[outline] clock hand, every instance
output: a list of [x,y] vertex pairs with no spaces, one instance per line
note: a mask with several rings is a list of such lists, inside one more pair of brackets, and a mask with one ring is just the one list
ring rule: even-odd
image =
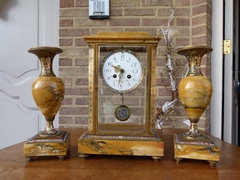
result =
[[112,66],[115,70],[115,72],[120,72],[119,77],[118,85],[119,84],[120,84],[122,77],[123,77],[124,69],[121,69],[120,65],[114,66],[113,64]]
[[121,69],[120,65],[114,66],[113,64],[112,66],[115,70],[115,72],[120,72],[121,70]]
[[124,73],[124,69],[120,69],[120,73],[123,74]]
[[120,69],[119,79],[118,84],[119,84],[122,78],[124,71],[124,69]]

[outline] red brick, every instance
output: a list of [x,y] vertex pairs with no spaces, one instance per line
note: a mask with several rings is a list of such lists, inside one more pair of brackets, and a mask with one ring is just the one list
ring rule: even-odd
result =
[[[162,38],[158,44],[158,47],[161,47],[161,48],[158,48],[160,51],[162,47],[166,48],[164,47],[166,47],[166,42],[165,42],[163,34],[159,26],[158,31],[158,35],[161,36],[162,36]],[[159,51],[158,52],[159,54]]]
[[171,101],[172,97],[170,96],[157,96],[156,99],[156,105],[160,106],[164,105],[165,102],[167,102]]
[[158,96],[171,96],[172,95],[172,91],[170,87],[162,87],[158,89]]
[[155,11],[157,10],[153,9],[141,9],[143,8],[139,9],[134,8],[130,9],[125,9],[124,12],[124,16],[151,16],[155,15]]
[[89,7],[89,0],[76,0],[76,7]]
[[135,115],[142,116],[144,115],[144,110],[143,110],[140,108],[132,108],[132,113],[133,111]]
[[60,14],[59,12],[60,18],[63,17],[74,17],[85,18],[89,16],[89,10],[87,9],[60,9]]
[[177,6],[190,6],[190,4],[191,0],[176,0],[174,5]]
[[59,41],[59,45],[62,46],[72,46],[73,44],[73,39],[72,38],[70,39],[60,39]]
[[65,87],[65,95],[88,95],[88,87],[83,88],[79,88],[78,86],[78,88],[70,87]]
[[177,37],[181,37],[182,35],[182,37],[185,36],[189,37],[190,35],[190,31],[188,27],[182,27],[180,28],[179,26],[178,30],[179,34],[177,34]]
[[88,45],[86,41],[82,38],[78,38],[80,39],[75,39],[75,46],[87,46]]
[[139,26],[140,24],[140,19],[136,18],[126,18],[122,19],[110,19],[109,24],[111,26]]
[[156,85],[159,86],[169,86],[170,84],[170,79],[168,78],[164,78],[160,77],[162,78],[156,78]]
[[132,1],[126,0],[111,0],[110,6],[113,7],[136,7],[140,6],[140,1],[142,0],[130,0]]
[[[186,113],[183,107],[181,102],[179,102],[180,106],[176,107],[176,113],[180,116],[186,116]],[[188,119],[187,117],[185,120]]]
[[95,35],[99,32],[123,32],[124,30],[124,28],[122,27],[98,27],[96,28],[91,28],[91,35]]
[[190,16],[190,9],[188,8],[179,8],[175,9],[169,8],[162,8],[158,10],[158,16],[162,16],[160,17],[166,16],[170,17],[171,13],[172,15],[172,10],[174,10],[174,17],[183,16]]
[[72,66],[72,59],[68,58],[59,58],[59,65],[62,66]]
[[[158,9],[158,16],[162,17],[165,16],[169,17],[170,16],[172,12],[171,13],[172,8],[171,7],[168,7],[164,8]],[[176,13],[176,10],[175,11]]]
[[202,61],[201,59],[201,64],[206,66],[209,67],[211,66],[211,60],[210,53],[206,54],[208,55],[203,56]]
[[182,37],[176,39],[176,44],[179,46],[186,46],[190,45],[190,39],[188,38],[180,38]]
[[86,58],[76,58],[75,61],[75,66],[87,66],[88,64],[88,57],[84,57]]
[[70,57],[75,56],[73,57],[82,56],[80,57],[84,56],[88,56],[89,52],[87,45],[85,49],[84,46],[78,47],[80,48],[74,47],[70,47],[64,46],[66,47],[62,47],[63,51],[64,52],[60,55],[65,56],[72,56]]
[[180,108],[179,107],[182,109],[182,104],[179,99],[176,101],[176,105],[175,103],[176,107]]
[[75,22],[75,27],[85,27],[85,26],[89,27],[94,26],[92,27],[101,26],[106,26],[107,22],[107,20],[101,19],[103,20],[99,20],[83,19],[76,19]]
[[[134,96],[134,98],[130,98],[130,97],[124,99],[124,103],[128,105],[137,106],[141,105],[140,104],[140,100],[141,98],[136,97],[138,96]],[[119,104],[119,101],[121,104],[122,99],[120,98],[118,102],[114,103],[117,104]]]
[[59,32],[59,36],[61,37],[65,37],[80,36],[89,35],[89,29],[87,28],[70,28],[66,29],[60,29]]
[[80,66],[76,68],[62,68],[62,66],[59,70],[59,75],[64,76],[87,76],[88,72],[88,68],[86,67],[82,67]]
[[62,103],[62,105],[73,105],[73,103],[72,98],[70,98],[64,97],[64,99]]
[[67,116],[59,116],[59,124],[72,124],[73,123],[73,119],[71,115],[71,117]]
[[[164,54],[161,54],[161,57],[157,59],[157,66],[161,67],[159,66],[165,66],[166,62],[165,58],[164,57],[163,58]],[[160,51],[159,49],[158,52]],[[158,69],[159,69],[159,68],[158,67]]]
[[[88,124],[88,117],[86,116],[78,116],[80,117],[76,117],[75,120],[75,124]],[[87,112],[83,113],[86,114],[87,114]]]
[[101,26],[106,26],[107,22],[107,20],[99,20],[83,19],[76,19],[75,22],[75,27],[89,27],[94,26],[92,27]]
[[142,19],[142,26],[152,26],[159,27],[159,28],[163,25],[167,25],[168,21],[168,18],[162,19],[149,18],[146,18]]
[[196,25],[207,24],[207,14],[203,14],[203,15],[195,17],[192,18],[192,25],[195,26]]
[[74,0],[60,0],[60,8],[65,8],[74,7]]
[[60,77],[63,81],[66,89],[67,86],[70,86],[71,88],[72,84],[72,78],[70,78],[63,76],[65,77]]
[[122,16],[123,14],[123,13],[122,9],[118,8],[110,8],[110,17],[113,16]]
[[207,3],[208,1],[212,1],[210,0],[192,0],[192,5],[198,5],[200,4]]
[[[188,63],[188,59],[184,56],[183,55],[179,55],[177,54],[175,58],[176,63],[177,67],[175,68],[177,68],[181,71],[186,71],[184,70],[188,67],[186,67]],[[176,52],[178,49],[177,47]],[[178,47],[183,47],[181,46],[180,46]]]
[[202,26],[193,27],[192,30],[192,34],[193,36],[203,34],[207,34],[208,33],[208,29],[207,29],[206,25],[200,25]]
[[80,86],[84,85],[87,86],[88,84],[88,78],[77,78],[76,80],[76,84],[75,82],[76,86]]
[[175,24],[178,26],[190,26],[190,19],[186,18],[176,18],[177,22],[176,20],[177,23]]
[[201,71],[204,76],[208,76],[207,72],[208,72],[207,68],[201,67]]
[[60,19],[60,27],[73,27],[73,19]]
[[79,97],[81,98],[76,98],[75,104],[78,105],[88,105],[89,103],[89,98],[87,97]]
[[190,9],[188,8],[183,7],[185,8],[178,8],[173,10],[175,10],[174,14],[175,18],[177,16],[190,16]]
[[81,114],[86,111],[85,109],[87,108],[81,107],[68,107],[62,106],[60,109],[60,115],[77,115]]
[[195,45],[199,45],[204,44],[202,45],[207,44],[211,44],[211,40],[205,36],[196,36],[198,37],[193,37],[192,40],[192,44]]
[[158,67],[157,74],[159,76],[161,76],[161,78],[166,77],[168,77],[168,75],[166,67],[166,59],[165,62],[163,66],[159,68]]
[[172,5],[172,1],[168,0],[142,0],[142,5],[145,6],[171,6]]
[[210,8],[207,4],[202,4],[204,5],[200,5],[192,8],[194,9],[192,10],[193,12],[193,16],[196,15],[203,14],[207,14],[205,13],[209,14]]
[[151,36],[156,36],[157,34],[157,29],[156,28],[152,28],[144,27],[146,28],[142,27],[135,27],[133,28],[125,28],[125,31],[132,32],[149,32],[147,33]]

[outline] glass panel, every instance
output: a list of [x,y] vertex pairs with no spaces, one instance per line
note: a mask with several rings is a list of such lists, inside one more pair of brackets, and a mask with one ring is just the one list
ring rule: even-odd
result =
[[146,115],[146,95],[147,91],[146,87],[147,83],[147,77],[146,73],[147,67],[147,46],[110,46],[104,45],[106,46],[99,46],[99,60],[98,97],[98,132],[104,132],[119,133],[121,132],[129,134],[140,133],[145,131]]

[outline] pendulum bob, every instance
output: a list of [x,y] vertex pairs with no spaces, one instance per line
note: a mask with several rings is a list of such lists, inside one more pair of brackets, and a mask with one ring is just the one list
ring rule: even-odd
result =
[[32,87],[32,95],[35,102],[37,106],[41,112],[44,116],[47,122],[46,128],[44,131],[40,131],[38,134],[31,138],[25,143],[24,148],[24,154],[30,160],[35,156],[58,156],[62,159],[67,154],[68,148],[70,144],[70,134],[67,132],[62,132],[55,129],[53,125],[53,122],[57,113],[58,112],[64,97],[65,88],[63,82],[60,78],[56,77],[52,69],[52,65],[53,59],[55,55],[62,52],[61,48],[51,47],[37,47],[29,49],[29,52],[35,54],[39,59],[41,63],[41,73],[37,79],[33,82]]
[[210,165],[215,165],[219,160],[219,150],[210,137],[205,134],[200,133],[198,129],[198,125],[199,119],[205,110],[208,106],[211,98],[212,92],[212,85],[210,81],[207,77],[203,76],[200,70],[201,59],[206,52],[210,52],[213,50],[207,46],[189,46],[179,50],[178,53],[186,56],[188,60],[189,66],[189,70],[187,76],[182,79],[179,83],[178,88],[178,94],[180,102],[181,102],[186,113],[189,118],[190,123],[190,127],[189,132],[185,133],[180,133],[174,134],[174,157],[178,162],[184,158],[191,159],[208,160],[210,163]]

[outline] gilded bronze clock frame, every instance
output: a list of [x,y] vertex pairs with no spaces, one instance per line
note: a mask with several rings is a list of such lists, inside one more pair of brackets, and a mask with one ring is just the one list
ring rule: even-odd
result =
[[[89,80],[89,110],[88,131],[81,136],[78,141],[78,152],[80,157],[84,158],[91,154],[123,155],[144,156],[150,156],[157,160],[163,156],[164,144],[160,137],[157,134],[155,130],[156,106],[156,80],[157,48],[158,43],[161,37],[149,36],[147,32],[100,32],[96,35],[92,36],[84,36],[84,38],[87,42],[89,46],[89,72],[88,76]],[[147,49],[146,54],[147,61],[146,76],[146,95],[145,100],[146,106],[145,108],[146,118],[144,126],[144,131],[137,132],[121,131],[123,132],[115,131],[108,131],[108,126],[104,127],[102,131],[99,131],[98,114],[98,88],[99,68],[99,61],[101,61],[99,53],[99,47],[103,45],[116,45],[124,47],[125,46],[135,46],[144,47]],[[115,124],[111,126],[124,126],[124,124]],[[138,127],[134,125],[130,128],[134,129]],[[103,131],[105,127],[106,131]]]

